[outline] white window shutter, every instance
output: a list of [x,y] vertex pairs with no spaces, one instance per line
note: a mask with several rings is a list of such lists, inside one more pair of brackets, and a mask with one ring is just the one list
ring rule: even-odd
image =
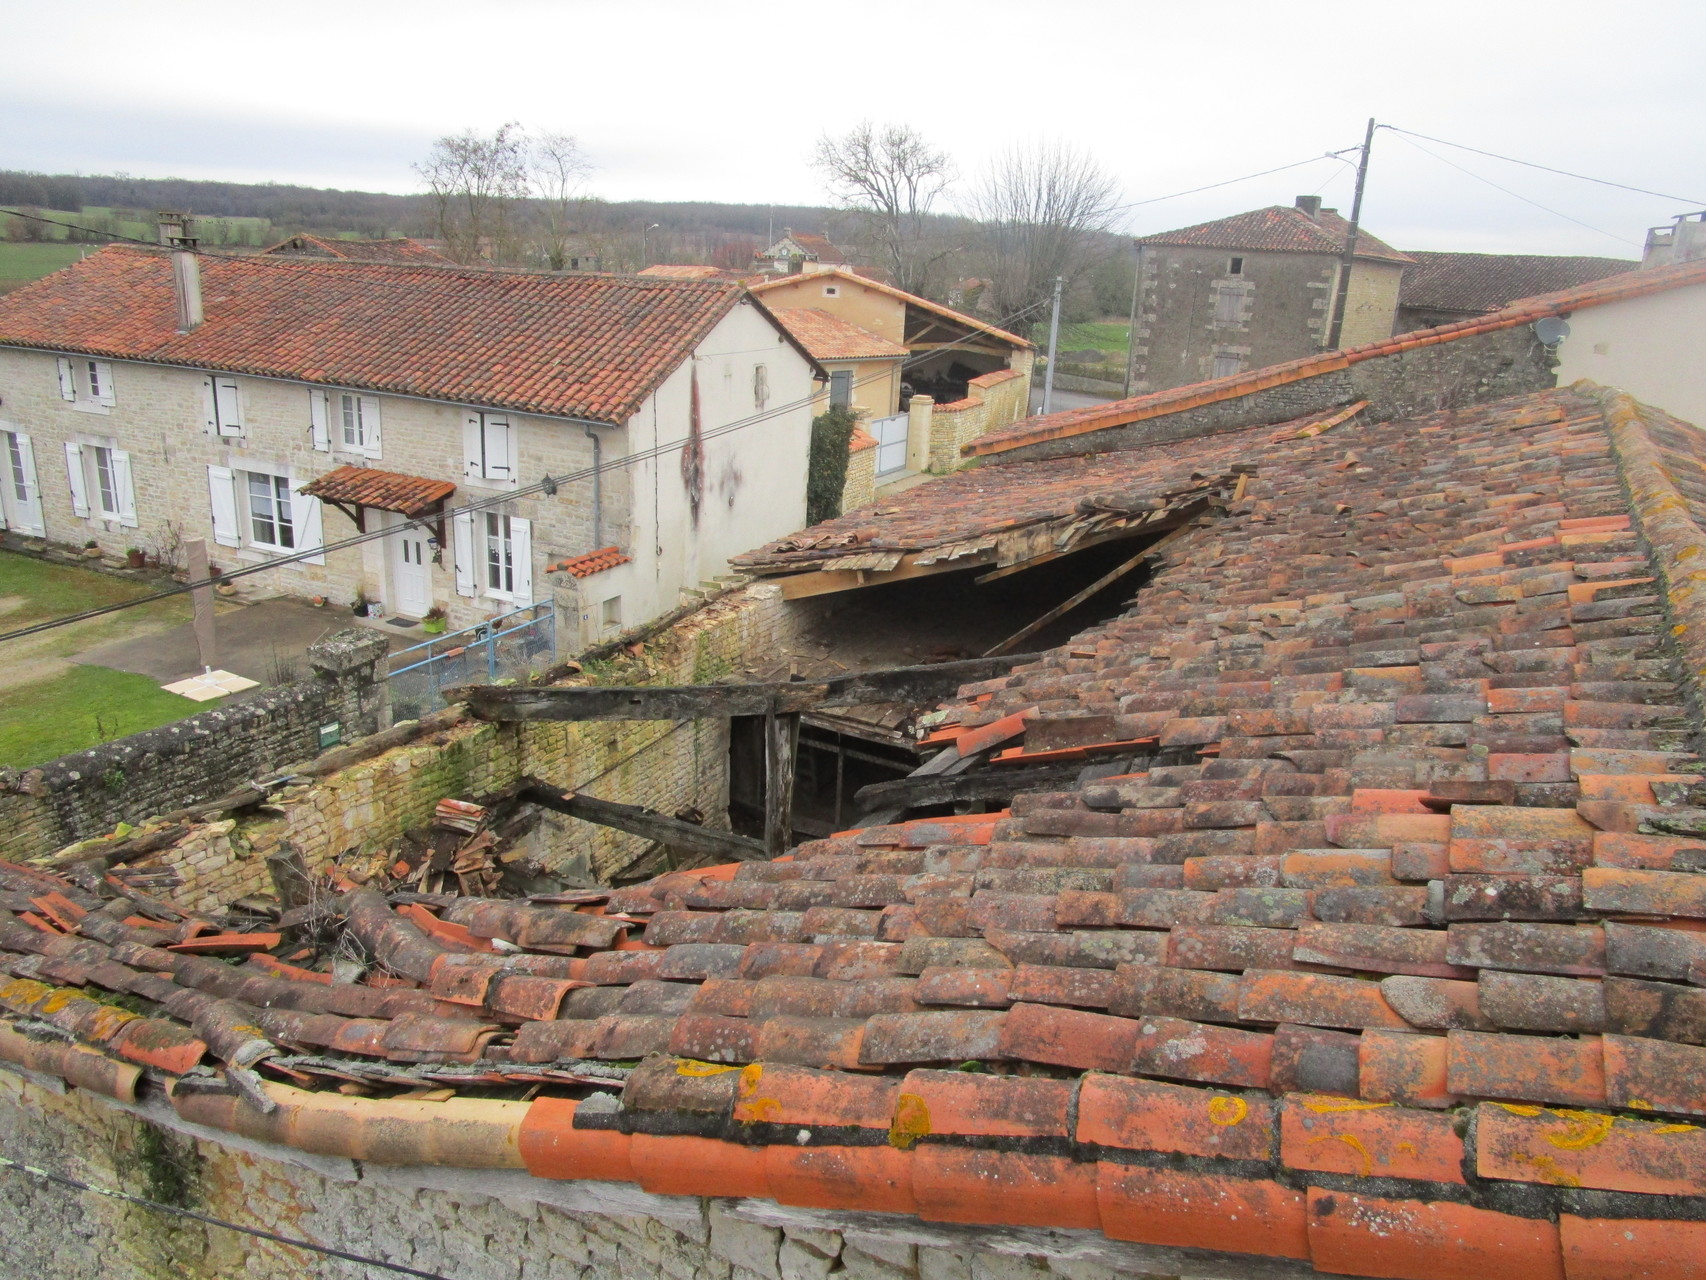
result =
[[[293,477],[293,491],[291,499],[291,509],[295,524],[297,550],[319,552],[324,545],[321,499],[295,491]],[[308,564],[324,565],[326,561],[323,553],[303,557]]]
[[533,603],[530,521],[517,517],[510,517],[510,525],[513,567],[513,604],[518,607]]
[[14,431],[13,436],[23,474],[24,495],[21,494],[19,532],[43,537],[45,530],[41,513],[40,492],[31,437],[24,433]]
[[364,396],[360,398],[364,439],[363,442],[364,450],[369,456],[376,459],[380,457],[380,432],[381,424],[379,398]]
[[470,598],[477,594],[477,564],[475,558],[475,546],[473,514],[465,512],[453,515],[453,553],[457,594]]
[[204,422],[203,431],[210,435],[219,435],[219,428],[215,397],[214,380],[211,376],[202,379],[202,403]]
[[330,451],[330,435],[328,417],[328,392],[312,388],[309,392],[311,441],[313,449],[323,452]]
[[106,362],[93,362],[96,368],[99,384],[99,393],[97,400],[101,405],[109,407],[116,405],[116,395],[113,379],[111,365]]
[[87,518],[90,514],[87,478],[84,467],[81,444],[68,442],[64,445],[67,459],[67,472],[74,514],[81,518]]
[[514,439],[509,419],[488,417],[486,421],[486,467],[488,478],[508,483],[514,481]]
[[128,528],[138,528],[131,461],[128,452],[114,449],[111,453],[112,478],[118,505],[118,513],[121,525]]
[[470,412],[464,415],[464,441],[465,477],[472,480],[483,479],[485,475],[481,437],[481,414]]
[[76,387],[72,363],[69,358],[59,356],[57,363],[59,386],[62,399],[75,402],[76,398]]
[[237,509],[235,476],[232,470],[224,467],[209,465],[207,469],[209,485],[214,538],[218,545],[236,547],[241,545]]
[[242,418],[240,409],[239,388],[235,380],[216,377],[213,381],[217,412],[218,434],[225,436],[242,435]]

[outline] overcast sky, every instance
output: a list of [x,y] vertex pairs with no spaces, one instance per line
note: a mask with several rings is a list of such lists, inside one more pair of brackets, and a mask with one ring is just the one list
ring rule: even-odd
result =
[[[183,10],[84,0],[71,12],[33,0],[0,0],[6,75],[0,83],[0,168],[264,181],[404,192],[417,189],[411,166],[440,134],[516,121],[575,134],[596,165],[593,189],[605,197],[821,204],[824,194],[806,161],[815,138],[865,119],[905,121],[954,154],[968,184],[1002,147],[1036,139],[1068,139],[1094,154],[1133,203],[1358,145],[1368,116],[1422,134],[1665,193],[1647,197],[1562,178],[1384,131],[1377,133],[1363,223],[1399,248],[1638,256],[1645,228],[1706,204],[1706,116],[1698,106],[1706,5],[1675,0],[1616,6],[1604,0],[1433,0],[1427,5],[1321,0],[1307,6],[1260,0],[1095,3],[1090,0],[869,1],[818,8],[731,0],[486,0],[482,3],[293,0],[289,5],[196,7]],[[1126,210],[1126,230],[1160,231],[1316,192],[1348,213],[1353,179],[1348,164],[1321,158],[1285,173]]]

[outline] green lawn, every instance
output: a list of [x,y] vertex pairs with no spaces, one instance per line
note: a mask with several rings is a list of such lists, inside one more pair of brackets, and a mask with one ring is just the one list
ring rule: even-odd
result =
[[29,767],[105,741],[176,721],[211,706],[161,691],[149,677],[99,667],[77,666],[57,678],[0,692],[0,766]]
[[0,242],[0,291],[4,291],[70,265],[95,246],[47,242],[29,243]]
[[1060,350],[1067,351],[1090,349],[1100,349],[1119,361],[1123,361],[1129,344],[1129,325],[1123,321],[1116,321],[1063,324],[1060,333]]
[[[149,595],[160,588],[156,585],[118,577],[88,569],[48,562],[25,554],[0,552],[0,632],[16,626]],[[164,613],[172,616],[187,615],[187,606],[180,598],[140,607],[130,615]]]

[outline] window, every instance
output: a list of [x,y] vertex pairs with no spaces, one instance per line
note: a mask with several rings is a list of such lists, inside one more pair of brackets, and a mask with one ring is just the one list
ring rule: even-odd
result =
[[1237,324],[1241,318],[1243,294],[1234,289],[1219,289],[1215,295],[1214,324]]
[[296,542],[289,477],[256,472],[245,472],[251,539],[254,545],[271,549],[286,550],[295,549]]
[[485,517],[485,586],[488,593],[507,596],[514,593],[514,547],[510,516],[487,513]]
[[371,396],[359,396],[351,391],[341,391],[338,395],[338,410],[339,422],[343,423],[343,447],[349,451],[379,458],[379,402]]
[[823,288],[823,293],[825,297],[833,298],[839,296],[839,287],[836,285],[825,285]]
[[4,463],[5,488],[0,493],[0,515],[4,516],[8,527],[22,533],[39,537],[45,534],[36,468],[31,437],[21,431],[0,432],[6,447]]
[[759,410],[765,409],[769,396],[767,366],[763,364],[755,364],[753,371],[753,391],[754,407]]
[[1243,359],[1237,354],[1216,354],[1213,358],[1212,372],[1211,376],[1215,378],[1227,377],[1239,373],[1243,367]]
[[59,387],[62,399],[73,404],[77,408],[97,412],[101,412],[117,403],[111,367],[107,362],[82,358],[59,357],[57,361]]
[[515,484],[515,468],[512,426],[505,415],[468,411],[464,417],[465,474],[468,479],[508,486]]
[[830,408],[851,408],[852,372],[848,370],[832,371],[830,382]]
[[1231,257],[1228,269],[1228,274],[1233,275],[1242,275],[1244,262],[1243,257]]
[[115,522],[126,527],[137,527],[130,455],[109,441],[102,443],[66,442],[65,447],[68,479],[74,513],[77,517]]

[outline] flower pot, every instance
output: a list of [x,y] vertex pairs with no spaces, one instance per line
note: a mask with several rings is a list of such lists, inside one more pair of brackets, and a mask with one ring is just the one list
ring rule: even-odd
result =
[[99,547],[88,547],[83,549],[82,554],[84,558],[95,559],[100,559],[103,553]]
[[129,569],[142,569],[146,567],[147,557],[144,551],[127,551],[126,563]]
[[445,619],[426,618],[422,620],[423,633],[435,635],[444,633],[448,627]]

